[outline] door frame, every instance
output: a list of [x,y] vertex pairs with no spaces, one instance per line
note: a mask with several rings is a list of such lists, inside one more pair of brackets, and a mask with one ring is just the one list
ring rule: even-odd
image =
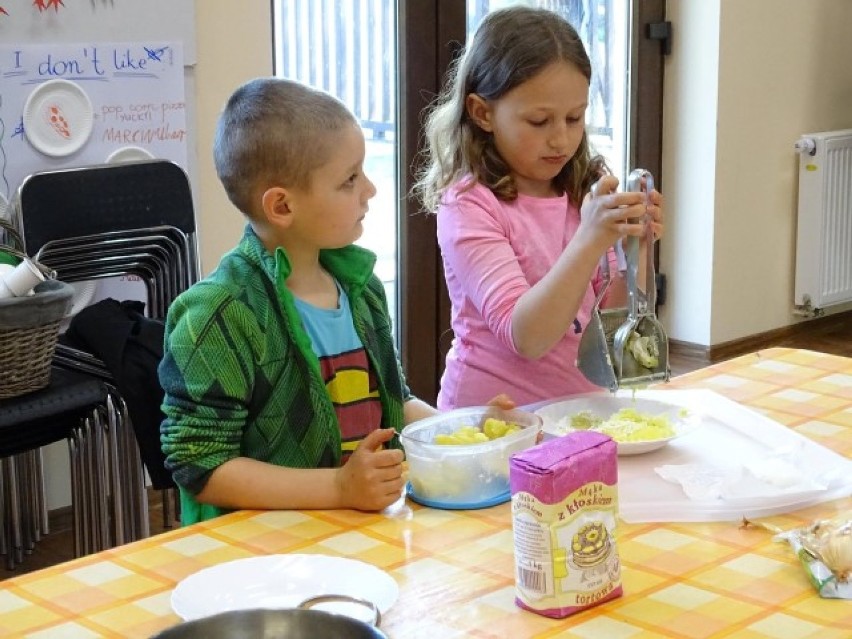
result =
[[398,35],[399,95],[398,124],[399,130],[398,167],[400,202],[398,228],[398,329],[402,362],[410,388],[419,398],[434,404],[436,399],[445,356],[451,339],[449,298],[446,289],[437,241],[435,216],[426,213],[411,192],[415,179],[415,172],[422,143],[422,113],[439,91],[453,57],[466,38],[466,4],[464,0],[400,0],[398,7],[399,30]]

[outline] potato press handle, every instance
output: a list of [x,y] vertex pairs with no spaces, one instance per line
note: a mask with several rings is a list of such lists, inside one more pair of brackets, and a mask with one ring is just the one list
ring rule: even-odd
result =
[[[635,315],[639,312],[655,312],[656,304],[656,284],[653,247],[655,241],[653,229],[650,223],[646,223],[645,239],[646,243],[646,279],[644,293],[646,303],[646,309],[639,309],[638,294],[644,294],[637,287],[639,238],[631,236],[627,241],[629,255],[628,260],[628,292],[631,304],[630,315]],[[646,196],[646,206],[650,205],[650,194],[654,187],[654,180],[652,174],[644,169],[634,169],[627,178],[627,190],[634,192],[644,192]],[[632,270],[632,285],[630,280]]]
[[[668,339],[664,328],[656,316],[656,282],[653,253],[654,233],[650,220],[645,219],[645,236],[641,239],[632,235],[625,240],[627,260],[626,279],[628,299],[627,318],[615,331],[612,341],[612,353],[619,387],[635,387],[658,381],[667,381],[670,376],[668,361]],[[645,192],[646,206],[650,204],[650,194],[654,187],[653,176],[646,169],[634,169],[628,177],[626,187],[628,191]],[[638,287],[639,247],[642,240],[646,242],[646,267],[644,292]]]

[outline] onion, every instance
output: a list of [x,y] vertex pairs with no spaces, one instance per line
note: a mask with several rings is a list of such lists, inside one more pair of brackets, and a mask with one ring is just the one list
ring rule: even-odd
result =
[[825,564],[834,574],[839,582],[848,582],[852,576],[852,519],[842,520],[819,520],[803,531],[801,539],[803,547],[810,553]]

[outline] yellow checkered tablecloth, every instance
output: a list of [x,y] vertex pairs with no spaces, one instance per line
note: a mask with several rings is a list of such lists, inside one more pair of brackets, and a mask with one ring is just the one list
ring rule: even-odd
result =
[[[772,542],[772,535],[760,529],[741,529],[736,523],[676,524],[620,524],[618,534],[625,596],[565,619],[553,620],[519,609],[514,605],[513,546],[509,504],[476,511],[441,511],[408,504],[390,515],[340,511],[244,511],[0,582],[0,637],[145,637],[179,621],[170,608],[170,592],[182,578],[205,567],[238,558],[277,553],[322,553],[359,559],[388,571],[400,585],[400,598],[383,618],[382,629],[393,639],[470,637],[687,638],[730,637],[788,639],[852,637],[852,602],[819,598],[787,544]],[[672,380],[670,388],[708,388],[755,409],[847,457],[852,453],[852,359],[778,347],[720,363]],[[768,519],[785,530],[840,513],[852,514],[852,497]]]

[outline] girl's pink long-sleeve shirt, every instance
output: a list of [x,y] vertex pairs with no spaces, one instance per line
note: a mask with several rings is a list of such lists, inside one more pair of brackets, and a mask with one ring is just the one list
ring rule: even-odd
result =
[[[486,186],[477,185],[468,190],[450,189],[437,213],[437,232],[451,304],[451,321],[454,337],[446,362],[437,403],[440,410],[485,404],[499,393],[507,393],[518,405],[600,389],[588,381],[575,365],[579,341],[593,310],[596,290],[601,282],[598,271],[588,285],[575,320],[563,337],[548,353],[538,359],[527,359],[517,353],[512,340],[512,314],[518,299],[548,272],[576,232],[580,222],[579,210],[566,197],[541,198],[522,195],[512,202],[499,201]],[[611,256],[611,270],[616,267]]]

